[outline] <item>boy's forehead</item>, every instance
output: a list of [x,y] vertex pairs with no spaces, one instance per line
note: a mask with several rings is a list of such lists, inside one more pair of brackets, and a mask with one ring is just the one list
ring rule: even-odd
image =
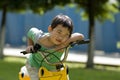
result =
[[63,25],[58,25],[54,28],[57,29],[63,29],[69,31],[68,27],[62,26]]

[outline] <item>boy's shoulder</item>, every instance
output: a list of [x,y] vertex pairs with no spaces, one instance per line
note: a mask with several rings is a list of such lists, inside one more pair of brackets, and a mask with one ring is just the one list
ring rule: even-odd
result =
[[40,38],[42,38],[44,36],[44,32],[43,31],[38,29],[38,28],[33,27],[31,28],[30,28],[27,34],[27,36],[33,40],[35,44]]
[[44,33],[42,30],[35,27],[33,27],[29,29],[29,32],[42,33],[40,34]]
[[42,30],[35,27],[31,27],[33,28],[30,28],[30,30],[35,31],[42,31]]

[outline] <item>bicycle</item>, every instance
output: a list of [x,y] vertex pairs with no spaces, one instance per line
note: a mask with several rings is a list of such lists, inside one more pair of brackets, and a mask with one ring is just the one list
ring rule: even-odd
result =
[[[84,44],[89,43],[89,40],[81,40],[83,41],[78,41],[70,43],[67,47],[63,47],[65,48],[65,51],[63,59],[61,61],[59,58],[53,54],[55,51],[47,55],[41,54],[43,58],[42,61],[43,62],[44,61],[48,64],[54,66],[56,66],[56,71],[50,71],[48,70],[44,67],[43,66],[41,67],[40,68],[38,73],[40,80],[68,80],[67,77],[69,72],[68,67],[64,64],[63,63],[66,59],[68,55],[69,51],[69,48],[74,47],[76,45]],[[26,67],[25,66],[20,69],[24,69],[20,71],[22,72],[19,72],[19,80],[30,80],[30,78],[28,74],[27,73]],[[50,63],[47,59],[47,58],[49,55],[53,55],[58,59],[59,59],[59,62],[55,63]],[[37,44],[34,46],[34,50],[38,52],[42,52],[39,50],[41,46]],[[28,53],[25,51],[20,52],[24,54],[24,55]],[[45,53],[47,52],[45,51],[44,51]]]

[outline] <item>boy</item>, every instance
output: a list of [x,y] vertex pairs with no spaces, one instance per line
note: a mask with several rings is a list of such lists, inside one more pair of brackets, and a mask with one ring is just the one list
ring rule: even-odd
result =
[[[77,40],[83,40],[84,36],[82,34],[78,33],[72,33],[73,29],[73,24],[71,19],[66,15],[59,14],[61,15],[57,15],[53,20],[51,24],[48,28],[48,33],[45,33],[41,30],[36,29],[38,28],[31,28],[28,32],[28,44],[26,50],[26,52],[30,53],[32,49],[33,53],[34,51],[34,48],[33,47],[36,43],[42,46],[41,48],[44,49],[48,49],[54,51],[58,51],[54,53],[57,57],[61,58],[62,54],[64,51],[64,49],[60,50],[58,50],[69,45],[69,43],[73,42]],[[31,80],[39,80],[38,75],[38,71],[41,66],[40,67],[41,63],[42,58],[43,59],[39,53],[34,53],[35,54],[30,54],[29,58],[27,59],[26,66],[27,70]],[[42,66],[46,67],[49,70],[53,70],[56,68],[53,66],[48,65],[45,61],[44,63],[43,61]],[[56,62],[59,60],[55,59],[52,55],[50,56],[49,57],[49,61],[52,62]]]

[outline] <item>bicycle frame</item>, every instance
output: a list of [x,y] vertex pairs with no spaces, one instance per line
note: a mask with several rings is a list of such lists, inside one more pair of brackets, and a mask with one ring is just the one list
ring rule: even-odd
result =
[[[78,41],[70,43],[70,45],[66,47],[64,57],[60,62],[55,63],[51,63],[47,60],[45,55],[43,54],[41,54],[47,64],[54,66],[62,64],[61,65],[63,66],[59,66],[59,68],[55,71],[50,71],[48,70],[44,67],[40,67],[38,74],[40,79],[41,80],[68,80],[68,76],[67,78],[68,74],[68,67],[62,63],[66,60],[66,59],[68,55],[69,51],[69,48],[75,46],[76,44],[80,45],[78,44],[84,44],[89,43],[89,40],[85,40],[81,41]],[[29,75],[24,74],[24,72],[19,72],[19,80],[30,80],[30,79]],[[26,54],[26,52],[24,51],[21,53]]]

